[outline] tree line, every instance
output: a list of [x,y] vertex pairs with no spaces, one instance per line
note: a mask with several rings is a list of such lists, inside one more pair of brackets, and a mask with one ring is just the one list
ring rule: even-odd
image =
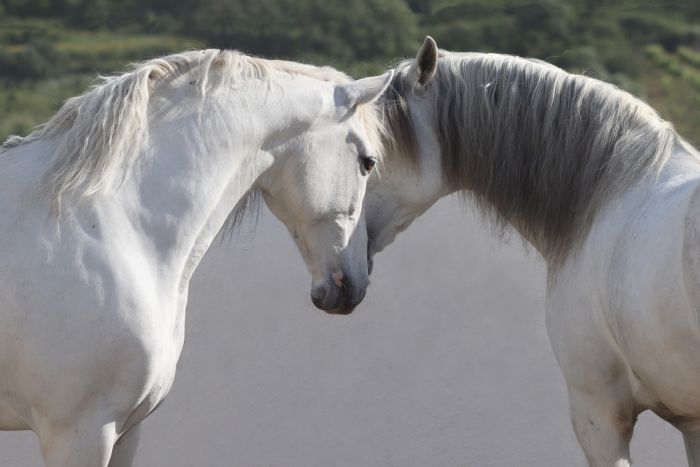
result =
[[[630,51],[635,45],[658,44],[670,51],[700,42],[700,1],[562,0],[525,1],[521,0],[346,0],[339,2],[320,0],[0,0],[0,14],[7,16],[57,19],[69,27],[97,30],[124,30],[142,33],[178,34],[200,39],[208,46],[234,48],[269,57],[282,57],[345,65],[361,62],[382,62],[412,54],[425,33],[435,36],[442,48],[457,50],[496,51],[546,59],[566,68],[585,68],[609,77],[616,74],[637,75],[638,68]],[[36,56],[49,54],[51,38],[29,32],[23,37],[5,37],[4,41],[28,43]],[[10,73],[30,75],[33,70],[20,67]],[[5,66],[0,73],[10,74]]]

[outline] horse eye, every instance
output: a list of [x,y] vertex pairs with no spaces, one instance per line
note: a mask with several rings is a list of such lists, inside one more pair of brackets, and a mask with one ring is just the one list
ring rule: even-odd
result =
[[361,163],[365,173],[368,174],[370,173],[376,164],[376,159],[371,157],[363,156],[361,156]]

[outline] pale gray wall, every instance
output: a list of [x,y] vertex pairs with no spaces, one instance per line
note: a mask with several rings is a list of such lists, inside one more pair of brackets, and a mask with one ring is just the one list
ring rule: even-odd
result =
[[[441,202],[420,219],[377,259],[367,300],[349,317],[331,317],[313,308],[308,297],[309,279],[298,253],[281,225],[266,213],[254,234],[244,234],[233,244],[213,247],[193,279],[188,316],[187,341],[173,391],[159,410],[146,421],[137,463],[139,467],[323,467],[584,466],[584,462],[569,424],[564,384],[546,338],[543,308],[544,269],[534,253],[526,255],[517,239],[507,246],[494,239],[468,210],[452,199]],[[633,444],[635,467],[685,465],[680,434],[652,415],[642,415]],[[0,433],[0,467],[32,467],[41,465],[36,442],[30,433]]]

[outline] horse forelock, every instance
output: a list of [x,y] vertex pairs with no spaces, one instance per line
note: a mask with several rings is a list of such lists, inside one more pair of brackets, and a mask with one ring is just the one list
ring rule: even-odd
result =
[[[648,173],[656,173],[668,159],[679,138],[670,124],[664,121],[646,104],[611,85],[585,76],[570,74],[548,63],[505,55],[441,52],[436,73],[430,85],[436,135],[441,145],[443,177],[450,189],[468,194],[490,221],[499,229],[512,224],[540,250],[552,264],[561,263],[586,235],[596,214],[605,203]],[[394,84],[383,102],[387,125],[394,141],[402,140],[404,154],[417,154],[418,147],[405,98],[411,92],[408,61],[399,65]]]

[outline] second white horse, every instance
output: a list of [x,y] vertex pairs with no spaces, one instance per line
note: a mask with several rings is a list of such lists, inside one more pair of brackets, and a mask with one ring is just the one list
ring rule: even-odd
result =
[[496,54],[440,52],[429,37],[415,60],[402,63],[383,103],[395,144],[376,180],[371,180],[365,205],[370,257],[388,245],[400,231],[441,197],[458,191],[474,201],[497,227],[512,226],[539,251],[548,263],[549,279],[546,302],[547,326],[553,349],[567,382],[574,430],[591,466],[630,466],[629,444],[636,419],[642,410],[652,410],[683,432],[690,465],[700,466],[700,228],[700,156],[646,104],[608,84],[587,77],[570,74],[543,62]]

